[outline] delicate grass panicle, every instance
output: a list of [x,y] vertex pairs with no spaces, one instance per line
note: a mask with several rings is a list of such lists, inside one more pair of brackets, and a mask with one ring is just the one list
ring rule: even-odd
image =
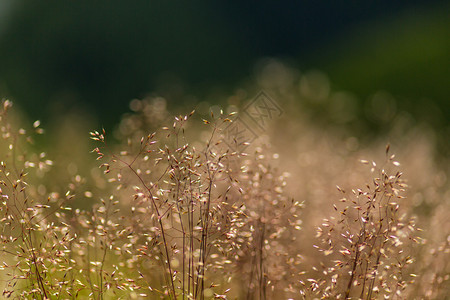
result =
[[[326,298],[330,297],[340,299],[357,298],[361,299],[405,297],[403,293],[408,284],[412,284],[415,274],[410,273],[409,266],[415,261],[411,256],[413,243],[420,242],[415,236],[415,222],[401,208],[405,190],[407,186],[402,179],[402,173],[396,169],[400,164],[394,160],[394,155],[389,155],[389,145],[386,149],[386,163],[380,169],[375,162],[370,163],[371,170],[375,175],[372,182],[368,183],[364,189],[354,189],[349,193],[338,187],[342,195],[340,203],[333,205],[337,215],[323,221],[322,226],[318,228],[317,237],[323,238],[321,246],[315,246],[327,258],[321,267],[316,267],[315,270],[322,273],[318,279],[310,279],[309,290]],[[362,163],[370,164],[363,159]]]
[[[449,250],[448,230],[418,233],[413,216],[429,231],[447,221],[448,200],[429,203],[429,216],[416,213],[415,208],[404,196],[411,195],[397,163],[387,149],[385,163],[381,166],[367,162],[374,178],[363,188],[347,192],[340,188],[341,200],[331,192],[309,193],[311,179],[304,176],[308,165],[294,166],[293,161],[270,151],[277,146],[255,142],[250,145],[224,143],[233,115],[211,114],[202,123],[194,112],[170,119],[163,98],[131,102],[133,113],[124,117],[114,137],[119,143],[113,142],[104,130],[92,132],[97,160],[84,157],[77,160],[87,162],[83,169],[68,165],[72,177],[64,187],[58,186],[58,192],[51,191],[53,162],[39,152],[29,136],[42,133],[38,121],[27,129],[16,129],[9,100],[2,103],[1,126],[0,205],[2,261],[0,267],[0,280],[5,298],[24,299],[354,299],[442,299],[448,296]],[[326,159],[330,165],[341,166],[342,158],[327,156],[317,151],[307,155],[308,162]],[[318,212],[317,205],[331,208],[334,214],[322,223],[315,238],[310,233],[316,221],[327,213],[328,209]],[[299,191],[296,199],[289,196],[287,182],[297,182],[306,192]],[[438,181],[445,197],[450,194],[443,183],[445,172]],[[344,179],[338,176],[325,179],[339,184]],[[89,174],[77,174],[73,170],[91,170]],[[286,161],[294,172],[285,172]],[[56,161],[53,169],[64,170]],[[98,164],[105,174],[100,179]]]
[[[53,161],[46,160],[46,153],[29,153],[29,144],[33,143],[31,136],[27,136],[27,130],[14,128],[8,118],[8,112],[12,105],[10,101],[3,101],[0,117],[2,140],[2,154],[0,170],[0,189],[1,199],[0,214],[2,229],[0,234],[2,257],[1,278],[4,283],[3,297],[11,297],[32,298],[37,299],[60,295],[72,284],[65,275],[71,270],[74,264],[71,260],[69,246],[74,236],[68,225],[57,221],[58,210],[65,210],[64,205],[73,197],[69,192],[64,196],[53,194],[44,197],[40,191],[40,185],[36,183],[44,178]],[[28,130],[36,134],[40,134],[44,131],[39,127],[39,120]]]
[[[284,191],[288,174],[280,174],[268,161],[268,151],[258,147],[254,152],[254,156],[242,162],[243,172],[240,177],[241,186],[243,190],[241,207],[229,237],[232,243],[236,245],[233,254],[236,258],[237,278],[241,283],[242,289],[241,297],[245,296],[245,299],[271,299],[290,295],[294,297],[298,291],[294,288],[298,283],[296,274],[300,271],[301,256],[299,252],[297,231],[301,229],[302,223],[300,218],[301,210],[303,204],[287,196]],[[275,154],[270,159],[275,161],[279,155]]]
[[[173,298],[178,297],[200,299],[213,297],[224,298],[228,292],[237,296],[244,294],[253,298],[255,293],[265,298],[267,286],[275,289],[274,284],[290,274],[287,269],[280,270],[276,269],[294,263],[286,251],[287,245],[283,243],[296,237],[289,236],[288,227],[299,227],[300,223],[296,214],[297,203],[290,203],[283,193],[284,179],[271,170],[263,153],[258,149],[251,155],[234,151],[222,142],[223,131],[231,120],[231,116],[212,116],[212,121],[203,120],[210,129],[203,144],[189,140],[184,131],[192,114],[176,117],[172,125],[138,140],[129,139],[127,150],[108,155],[104,133],[92,133],[93,138],[103,143],[96,151],[106,173],[112,173],[110,181],[116,182],[122,199],[127,199],[131,208],[127,229],[131,233],[128,237],[132,243],[128,246],[131,256],[138,258],[135,262],[143,281],[152,283],[151,289]],[[229,286],[236,277],[236,267],[240,268],[247,281],[247,288],[231,293]],[[270,256],[278,256],[281,262],[277,264]],[[222,277],[214,276],[220,270]],[[162,268],[164,272],[154,272]]]

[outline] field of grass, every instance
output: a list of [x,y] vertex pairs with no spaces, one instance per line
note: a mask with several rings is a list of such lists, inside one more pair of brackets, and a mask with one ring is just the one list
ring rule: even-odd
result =
[[[433,129],[417,122],[407,113],[395,110],[395,99],[382,91],[361,110],[350,93],[331,91],[328,81],[318,72],[295,76],[290,71],[275,64],[260,75],[257,87],[237,91],[227,99],[227,107],[200,105],[175,117],[167,111],[165,99],[156,97],[130,102],[132,113],[126,114],[114,132],[96,131],[79,133],[76,125],[62,126],[57,138],[44,149],[37,141],[44,132],[39,121],[27,125],[13,109],[11,101],[3,101],[0,116],[2,140],[0,144],[1,248],[0,282],[4,298],[21,299],[443,299],[450,297],[450,195],[448,158],[440,157]],[[365,113],[378,127],[374,134],[357,115]],[[261,89],[268,98],[253,98]]]

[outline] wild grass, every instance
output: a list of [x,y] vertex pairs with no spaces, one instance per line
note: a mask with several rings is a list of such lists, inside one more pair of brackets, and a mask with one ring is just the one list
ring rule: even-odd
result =
[[[269,128],[261,140],[248,145],[237,140],[226,140],[228,126],[236,120],[234,113],[216,112],[202,118],[195,112],[170,118],[162,98],[132,102],[133,113],[125,116],[114,136],[103,130],[91,132],[91,138],[96,143],[90,156],[75,159],[86,165],[74,167],[70,154],[60,162],[51,160],[33,144],[33,138],[43,132],[38,122],[22,130],[10,110],[12,103],[4,100],[0,117],[2,138],[0,175],[2,264],[0,269],[3,297],[17,299],[386,299],[444,299],[449,296],[449,225],[447,215],[450,192],[447,186],[447,171],[421,155],[430,156],[431,144],[424,140],[417,148],[404,139],[405,148],[398,147],[397,158],[381,141],[373,141],[364,148],[348,137],[344,139],[335,131],[309,125],[289,113]],[[291,137],[288,143],[280,138],[280,130]],[[284,86],[277,91],[280,97],[288,92]]]

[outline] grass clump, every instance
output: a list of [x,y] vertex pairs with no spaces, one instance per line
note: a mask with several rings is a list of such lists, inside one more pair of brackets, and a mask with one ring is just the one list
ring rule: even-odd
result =
[[[364,189],[352,189],[351,194],[338,187],[343,196],[338,203],[333,205],[337,215],[325,220],[322,226],[318,228],[317,236],[322,238],[322,247],[316,246],[328,259],[324,265],[320,268],[322,275],[319,280],[313,281],[312,290],[320,291],[325,298],[333,297],[339,299],[357,298],[362,299],[402,297],[407,285],[413,283],[415,274],[410,273],[408,266],[414,262],[411,249],[420,241],[415,235],[416,231],[414,220],[407,215],[402,208],[403,195],[407,186],[402,177],[402,173],[397,170],[387,170],[398,167],[399,163],[393,160],[395,155],[389,156],[389,145],[386,150],[386,165],[380,169],[375,162],[371,162],[371,171],[376,174],[371,183],[368,183]],[[363,164],[369,164],[364,159]]]
[[[409,299],[414,298],[439,299],[448,294],[448,231],[426,233],[435,225],[436,219],[445,220],[445,214],[438,214],[448,201],[430,202],[430,217],[417,212],[417,206],[408,199],[423,191],[407,185],[399,165],[387,147],[383,165],[361,161],[370,168],[370,173],[342,163],[342,158],[320,149],[299,149],[297,159],[277,154],[279,145],[271,143],[270,129],[265,142],[255,142],[249,145],[227,140],[229,124],[237,120],[235,114],[212,114],[202,121],[195,112],[175,117],[169,123],[163,99],[157,98],[152,101],[132,101],[134,113],[124,117],[114,138],[121,142],[117,143],[103,130],[91,132],[96,160],[85,158],[89,174],[74,174],[64,187],[52,185],[52,177],[65,170],[44,153],[35,152],[25,129],[16,129],[8,112],[12,103],[4,100],[1,116],[2,145],[0,174],[2,263],[0,273],[4,298],[31,299],[298,299]],[[346,185],[338,190],[338,195],[320,180]],[[27,132],[43,133],[37,122]],[[347,161],[356,161],[356,153],[348,152]],[[350,166],[351,175],[347,173],[343,166]],[[363,188],[350,188],[358,182]],[[331,168],[316,168],[324,163]],[[441,182],[442,194],[448,193]],[[425,231],[418,231],[418,222]],[[296,147],[293,141],[291,151]]]

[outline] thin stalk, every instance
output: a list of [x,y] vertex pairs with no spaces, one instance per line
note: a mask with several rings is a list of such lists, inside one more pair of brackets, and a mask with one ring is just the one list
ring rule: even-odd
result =
[[265,223],[261,221],[261,238],[259,248],[259,265],[260,271],[259,269],[260,279],[260,283],[259,281],[260,289],[260,299],[266,299],[266,287],[264,275],[264,261],[263,252],[265,236]]
[[158,208],[152,192],[150,188],[144,181],[141,176],[137,173],[135,169],[125,162],[119,159],[123,163],[128,166],[129,169],[133,172],[147,192],[157,215],[158,223],[160,228],[164,246],[164,252],[165,252],[169,276],[169,280],[172,296],[173,294],[173,299],[176,299],[176,295],[175,286],[172,273],[173,274],[169,253],[169,246],[167,240],[165,230],[162,221],[162,216]]

